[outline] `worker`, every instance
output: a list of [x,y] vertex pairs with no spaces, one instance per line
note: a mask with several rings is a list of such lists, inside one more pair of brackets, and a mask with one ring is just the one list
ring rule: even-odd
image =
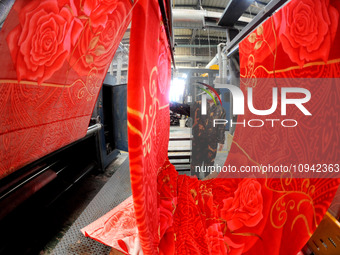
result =
[[[204,178],[209,175],[210,172],[214,171],[214,163],[217,151],[217,148],[220,152],[224,146],[225,138],[225,125],[216,125],[214,128],[214,119],[226,119],[226,113],[223,107],[218,103],[217,96],[213,91],[209,91],[211,95],[215,95],[215,100],[212,99],[210,95],[207,95],[207,99],[206,114],[202,114],[202,102],[197,100],[192,107],[191,114],[193,119],[192,134],[193,137],[192,144],[191,175],[196,175],[200,179]],[[216,93],[220,94],[220,90],[216,89]]]

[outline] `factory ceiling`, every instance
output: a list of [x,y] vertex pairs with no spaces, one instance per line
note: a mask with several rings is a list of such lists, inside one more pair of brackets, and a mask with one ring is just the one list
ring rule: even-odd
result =
[[229,29],[231,39],[240,31],[261,11],[265,8],[269,0],[204,0],[173,0],[173,24],[175,48],[175,56],[176,66],[199,67],[205,67],[217,53],[217,45],[220,43],[226,43],[227,39],[227,29]]
[[[173,33],[175,62],[177,67],[206,67],[209,62],[213,59],[217,52],[217,44],[227,42],[227,30],[228,28],[231,41],[234,37],[255,18],[257,14],[265,13],[270,0],[172,0]],[[130,30],[128,29],[117,52],[126,55],[123,59],[123,64],[122,71],[127,70],[127,57],[129,46]],[[117,56],[115,56],[111,70],[115,71],[117,67]],[[274,0],[272,2],[279,1]]]

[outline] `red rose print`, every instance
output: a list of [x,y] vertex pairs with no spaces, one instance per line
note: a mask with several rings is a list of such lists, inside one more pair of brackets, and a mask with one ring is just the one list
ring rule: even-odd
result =
[[7,38],[8,45],[16,70],[19,81],[23,79],[36,80],[41,83],[51,77],[53,73],[60,69],[69,53],[71,44],[71,37],[77,38],[81,32],[82,26],[79,20],[75,19],[72,14],[70,9],[65,7],[59,8],[56,0],[54,1],[34,1],[25,6],[20,13],[19,19],[20,23],[17,27],[10,32]]
[[85,19],[89,18],[92,27],[96,28],[101,25],[103,28],[108,20],[108,15],[112,14],[115,10],[119,1],[115,0],[58,0],[63,4],[69,4],[72,8],[77,10],[78,16],[79,16]]
[[244,250],[244,244],[238,244],[233,241],[228,237],[223,235],[222,228],[224,226],[219,223],[214,223],[209,226],[207,230],[207,239],[209,250],[209,254],[213,255],[217,254],[234,255],[241,255],[243,250]]
[[113,0],[85,0],[84,3],[83,10],[85,14],[86,15],[90,17],[92,27],[96,27],[102,24],[102,26],[106,24],[108,20],[108,14],[112,14],[112,12],[116,9],[117,5],[117,1]]
[[244,247],[244,243],[240,244],[238,244],[232,241],[231,239],[226,236],[224,238],[226,244],[228,244],[228,253],[226,254],[231,255],[239,255],[243,254]]
[[127,2],[120,2],[110,5],[114,7],[115,11],[113,15],[108,15],[103,28],[102,26],[95,28],[92,23],[91,17],[83,20],[85,29],[79,40],[74,46],[76,49],[72,54],[70,60],[70,64],[79,75],[87,75],[92,68],[96,67],[100,71],[106,68],[109,62],[112,61],[113,56],[126,29],[130,21],[131,16],[126,17],[126,13],[130,7]]
[[207,237],[209,250],[210,254],[228,254],[226,245],[224,241],[224,237],[222,232],[221,229],[221,224],[217,223],[213,223],[215,224],[210,225],[208,229],[207,230]]
[[274,59],[275,49],[279,43],[274,39],[276,32],[272,23],[273,21],[272,19],[268,19],[271,21],[266,22],[259,26],[244,40],[242,42],[242,47],[240,47],[240,56],[243,62],[247,60],[251,54],[257,63],[261,62],[268,57],[271,56],[272,59]]
[[329,4],[329,0],[294,0],[274,16],[275,25],[279,30],[279,36],[283,49],[289,56],[292,61],[298,64],[302,67],[306,62],[321,59],[326,62],[328,59],[331,46],[336,34],[339,20],[339,14],[337,10]]
[[169,44],[163,42],[167,40],[165,34],[166,33],[161,33],[159,42],[158,43],[159,47],[160,47],[159,51],[158,64],[157,63],[158,69],[158,79],[159,89],[162,94],[166,93],[167,91],[167,83],[162,81],[169,80],[168,77],[171,76],[171,69],[169,66],[171,62],[169,58],[169,50],[167,45]]
[[234,194],[234,198],[228,198],[223,200],[224,205],[221,211],[221,217],[227,221],[228,228],[232,231],[236,230],[244,226],[249,227],[253,227],[257,225],[263,217],[262,210],[263,212],[263,198],[261,192],[261,184],[257,181],[253,179],[243,179],[239,184],[237,189]]

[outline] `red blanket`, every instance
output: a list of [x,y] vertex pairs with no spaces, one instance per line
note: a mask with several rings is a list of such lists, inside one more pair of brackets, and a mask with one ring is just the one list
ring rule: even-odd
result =
[[[332,200],[339,183],[337,176],[339,160],[339,98],[340,54],[338,45],[340,40],[339,17],[340,5],[338,0],[300,1],[293,0],[249,35],[240,45],[241,89],[245,94],[249,87],[253,89],[253,106],[257,109],[270,109],[273,103],[272,88],[278,87],[278,105],[270,118],[280,121],[267,121],[266,126],[255,128],[250,125],[237,125],[231,150],[225,165],[244,166],[274,166],[282,165],[296,167],[295,173],[275,176],[265,175],[260,178],[235,178],[239,175],[221,174],[215,180],[202,181],[186,176],[178,176],[174,168],[167,160],[168,134],[169,130],[168,99],[170,60],[157,2],[140,0],[134,9],[131,33],[131,45],[129,70],[128,103],[130,166],[134,208],[135,217],[124,217],[124,221],[133,222],[138,230],[138,237],[133,245],[125,240],[131,240],[128,233],[120,240],[114,240],[119,248],[126,253],[142,251],[147,254],[296,254],[305,244],[322,218]],[[287,105],[286,113],[282,108],[282,88],[306,88],[311,94],[311,99],[303,105],[312,115],[306,114],[295,105]],[[246,107],[244,115],[239,115],[238,122],[257,119],[257,124],[266,121],[264,116],[255,115]],[[111,225],[106,234],[119,225],[122,219],[104,223]],[[84,228],[85,233],[111,245],[98,235]],[[99,228],[100,224],[96,221],[89,229]],[[297,98],[301,93],[290,93],[290,97]],[[126,210],[121,206],[112,213]],[[322,172],[318,175],[318,163]],[[284,127],[294,124],[299,123],[294,127]]]
[[98,94],[110,63],[131,19],[130,11],[132,3],[128,0],[121,1],[35,0],[31,1],[17,0],[14,4],[0,32],[0,52],[2,64],[0,70],[0,179],[8,175],[19,168],[85,136]]

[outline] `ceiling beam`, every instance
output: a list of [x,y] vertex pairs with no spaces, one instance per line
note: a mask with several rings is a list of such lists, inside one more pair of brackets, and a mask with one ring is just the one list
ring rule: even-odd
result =
[[228,52],[241,41],[247,36],[259,25],[265,20],[269,17],[277,10],[285,4],[285,3],[290,0],[271,0],[265,8],[257,14],[255,18],[245,27],[241,30],[239,34],[227,45],[226,50]]
[[266,6],[267,4],[267,3],[257,0],[255,0],[256,3]]
[[225,9],[219,21],[218,25],[223,26],[233,26],[247,9],[252,4],[253,0],[231,0],[228,5]]
[[[191,8],[195,9],[195,5],[182,4],[180,5],[176,4],[174,9],[179,8]],[[222,11],[226,8],[222,7],[211,6],[205,5],[201,5],[203,9],[208,9],[206,8],[220,10]]]
[[201,8],[201,0],[197,0],[196,5],[196,9],[200,10]]
[[[224,7],[220,7],[212,6],[202,5],[202,8],[205,9],[213,9],[221,11],[224,11],[225,9]],[[190,8],[195,9],[195,6],[193,5],[187,5],[183,4],[181,5],[176,5],[174,9],[172,10],[174,10],[182,8]],[[255,16],[254,13],[250,13],[249,11],[245,11],[244,14],[247,14],[251,16]],[[222,12],[221,13],[222,15]]]

